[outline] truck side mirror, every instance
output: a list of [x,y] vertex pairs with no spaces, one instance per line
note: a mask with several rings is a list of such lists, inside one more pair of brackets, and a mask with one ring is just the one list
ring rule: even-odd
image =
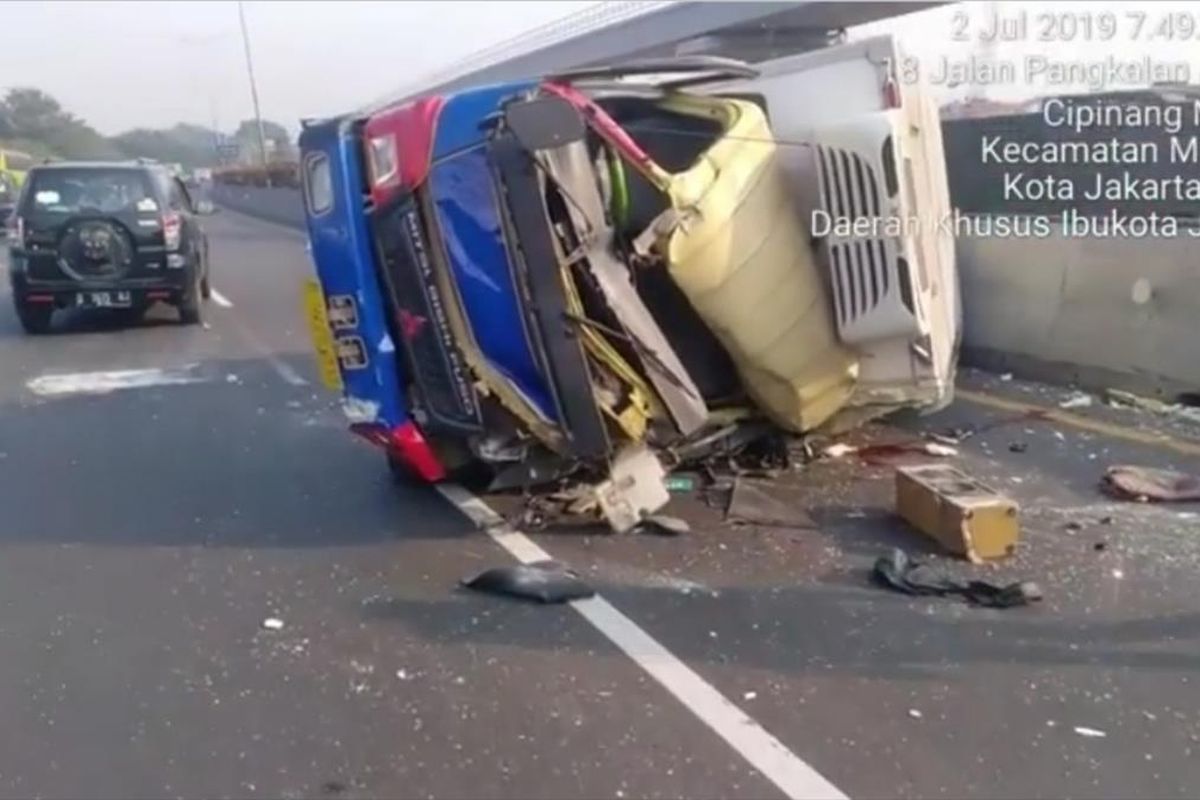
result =
[[504,115],[506,124],[524,148],[529,151],[553,149],[584,138],[586,129],[583,118],[577,109],[564,99],[554,96],[545,96],[512,103],[505,107]]

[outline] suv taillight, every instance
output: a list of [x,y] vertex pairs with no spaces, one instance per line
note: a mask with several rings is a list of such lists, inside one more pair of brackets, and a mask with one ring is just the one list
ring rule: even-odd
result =
[[175,250],[179,248],[181,239],[182,219],[178,213],[174,212],[165,212],[162,217],[164,243],[166,250]]
[[20,246],[24,246],[24,222],[22,217],[13,214],[7,222],[7,234],[10,241]]

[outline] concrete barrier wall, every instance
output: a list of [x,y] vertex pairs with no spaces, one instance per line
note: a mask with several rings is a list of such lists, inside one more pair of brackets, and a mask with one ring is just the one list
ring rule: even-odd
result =
[[[1150,393],[1200,390],[1200,228],[1195,238],[1184,228],[1176,238],[1065,238],[1059,235],[1042,238],[959,237],[957,247],[964,306],[964,361],[994,369],[1013,370],[1027,376],[1075,383],[1094,388],[1112,387]],[[293,227],[304,229],[302,198],[298,189],[219,186],[213,191],[216,202],[231,209]],[[1143,303],[1134,300],[1134,288],[1141,278],[1149,292]]]
[[959,237],[957,247],[963,293],[965,361],[993,368],[1010,369],[1031,376],[1073,381],[1090,388],[1109,387],[1170,394],[1200,388],[1200,229],[1181,228],[1173,238],[1067,238],[1057,234],[1044,238]]
[[300,190],[291,187],[272,188],[226,185],[218,184],[213,187],[212,195],[213,201],[217,204],[245,214],[292,227],[303,229],[305,225],[303,202]]

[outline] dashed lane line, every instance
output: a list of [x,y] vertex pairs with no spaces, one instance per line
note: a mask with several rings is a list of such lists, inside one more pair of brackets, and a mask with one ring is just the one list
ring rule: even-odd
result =
[[[573,608],[786,795],[795,800],[845,800],[846,795],[795,754],[682,661],[606,600],[598,596],[571,602]],[[529,563],[551,559],[550,555],[526,535],[512,528],[482,500],[455,484],[437,485],[440,493],[487,533],[499,545],[520,562]]]

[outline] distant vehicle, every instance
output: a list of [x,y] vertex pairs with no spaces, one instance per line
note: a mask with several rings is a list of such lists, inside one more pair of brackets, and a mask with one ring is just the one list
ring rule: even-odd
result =
[[39,334],[49,329],[55,309],[80,308],[126,309],[139,314],[156,301],[176,305],[184,325],[201,322],[203,300],[210,296],[208,241],[199,219],[203,211],[196,208],[184,185],[161,165],[138,162],[60,162],[31,168],[9,223],[9,273],[16,312],[25,331]]
[[419,99],[307,126],[301,136],[304,199],[319,287],[309,292],[314,339],[326,375],[343,388],[352,429],[385,449],[394,470],[429,482],[482,466],[502,485],[530,485],[580,470],[601,477],[600,506],[639,502],[620,493],[660,472],[641,457],[628,478],[602,480],[632,452],[651,452],[661,463],[725,440],[748,420],[797,433],[855,423],[900,408],[936,409],[950,401],[955,368],[958,289],[952,246],[934,230],[813,234],[814,210],[839,219],[935,218],[949,204],[936,110],[915,86],[899,85],[895,44],[886,38],[753,66],[704,56],[604,67]]
[[35,163],[33,157],[25,153],[9,149],[0,148],[0,236],[4,235],[7,222],[11,215],[16,201],[16,197],[28,170]]

